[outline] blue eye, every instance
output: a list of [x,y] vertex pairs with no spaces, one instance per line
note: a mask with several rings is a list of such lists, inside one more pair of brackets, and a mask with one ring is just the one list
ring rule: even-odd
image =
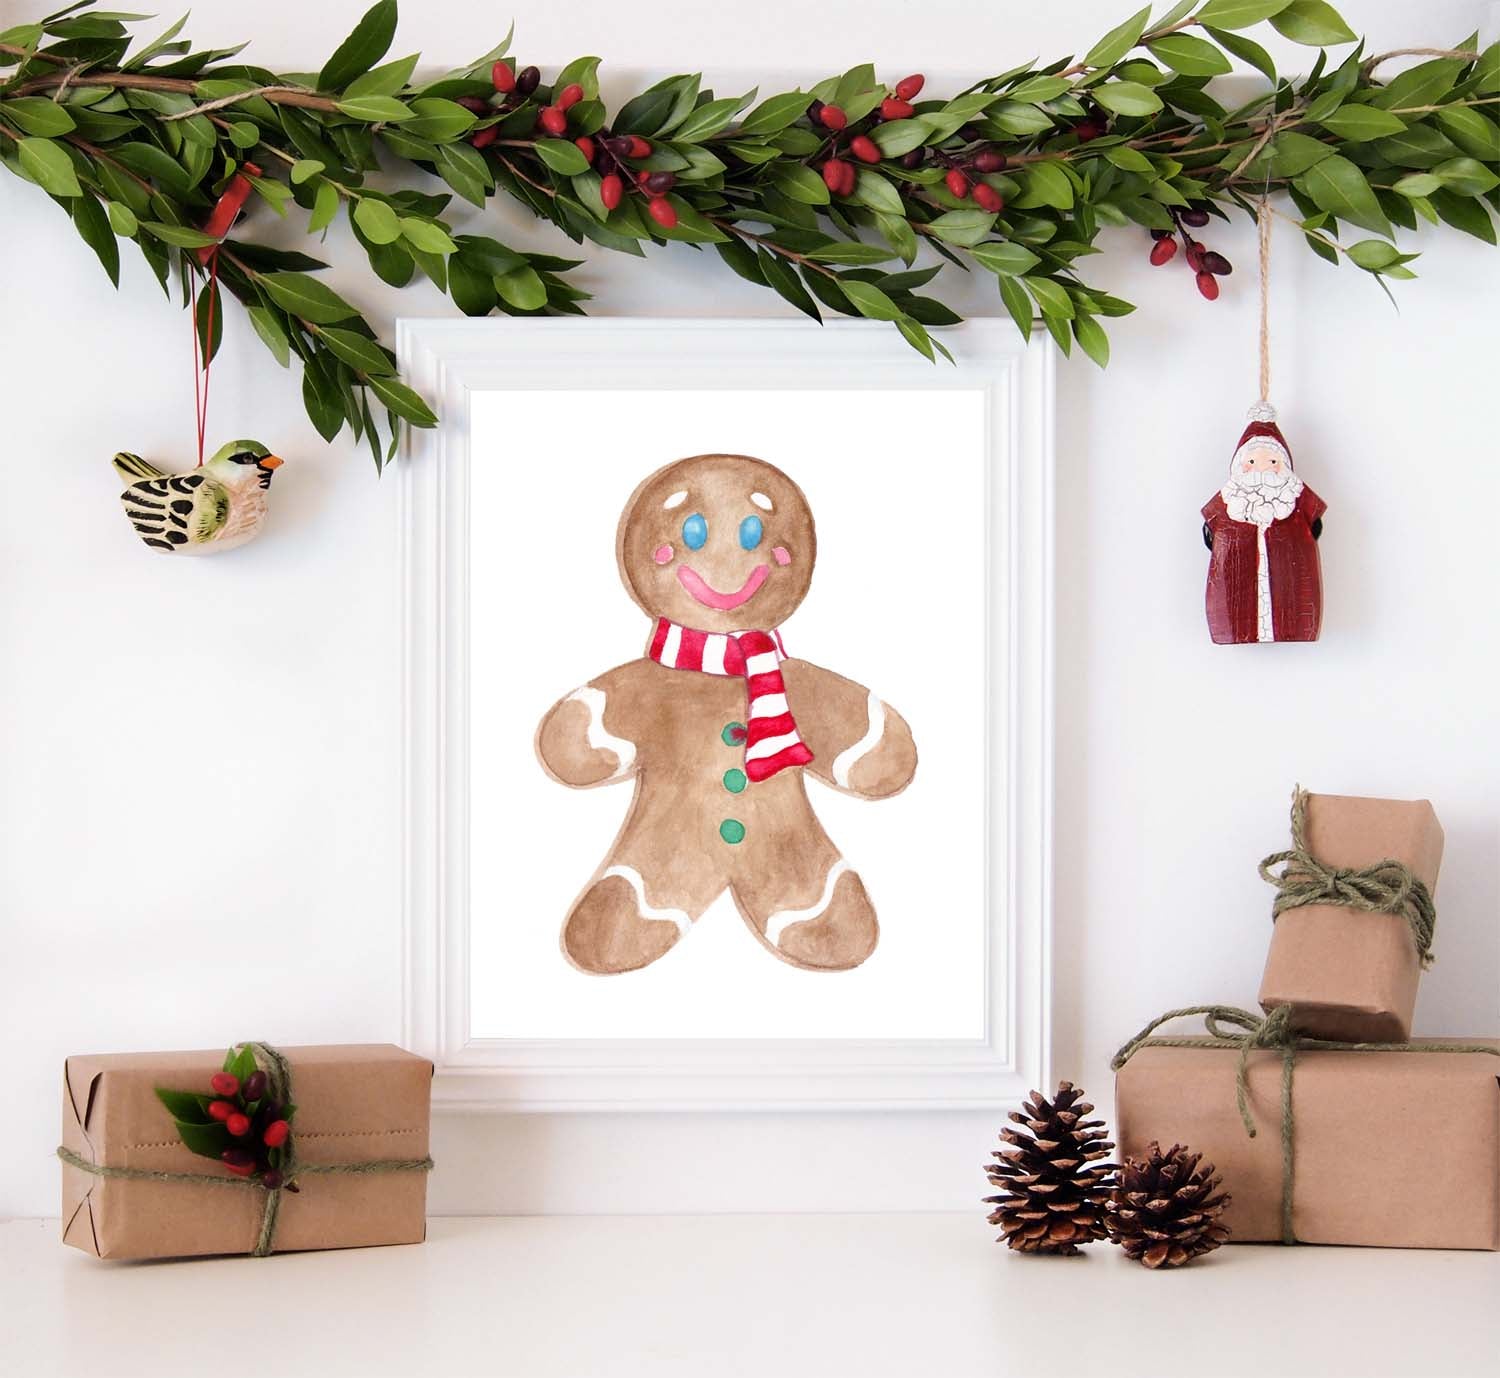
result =
[[704,517],[698,513],[694,513],[685,519],[682,528],[682,538],[685,545],[692,550],[698,550],[705,544],[708,536],[708,528]]
[[763,535],[763,522],[757,515],[752,514],[743,519],[739,527],[739,542],[746,551],[755,549],[761,542]]

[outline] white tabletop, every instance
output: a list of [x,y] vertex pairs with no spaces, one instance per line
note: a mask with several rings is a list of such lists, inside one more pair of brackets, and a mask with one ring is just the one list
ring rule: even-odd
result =
[[238,1375],[446,1378],[649,1375],[752,1375],[756,1378],[1001,1378],[1005,1375],[1108,1374],[1115,1378],[1258,1374],[1297,1375],[1493,1375],[1500,1346],[1500,1254],[1229,1246],[1175,1274],[1154,1274],[1099,1245],[1072,1259],[1017,1256],[993,1243],[981,1217],[942,1215],[435,1218],[424,1246],[158,1264],[104,1264],[60,1245],[54,1220],[0,1224],[0,1369],[16,1378]]

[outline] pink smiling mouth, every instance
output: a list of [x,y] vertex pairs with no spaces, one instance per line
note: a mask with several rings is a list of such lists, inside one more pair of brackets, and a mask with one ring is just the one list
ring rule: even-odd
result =
[[690,567],[683,565],[678,568],[677,577],[689,594],[702,605],[721,611],[732,610],[744,604],[760,589],[768,574],[768,565],[760,564],[755,567],[740,589],[732,593],[721,593],[714,589]]

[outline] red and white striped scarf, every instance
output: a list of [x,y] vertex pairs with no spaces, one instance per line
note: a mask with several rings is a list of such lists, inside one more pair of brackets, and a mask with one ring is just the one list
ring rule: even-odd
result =
[[748,708],[745,742],[745,772],[752,782],[762,781],[789,767],[809,764],[815,757],[801,739],[788,703],[779,664],[786,654],[778,631],[747,630],[732,634],[712,633],[686,628],[662,617],[657,623],[649,649],[650,658],[666,667],[728,677],[741,676],[746,680]]

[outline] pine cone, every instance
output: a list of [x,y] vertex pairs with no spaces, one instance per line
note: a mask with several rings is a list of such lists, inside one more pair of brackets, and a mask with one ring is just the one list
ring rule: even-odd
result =
[[1106,1140],[1102,1121],[1084,1119],[1095,1107],[1082,1100],[1083,1093],[1064,1080],[1051,1104],[1036,1090],[1020,1111],[1008,1117],[1026,1130],[1006,1128],[999,1137],[1012,1148],[994,1151],[995,1163],[986,1167],[989,1180],[1002,1194],[983,1199],[995,1207],[988,1222],[1002,1227],[1001,1236],[1012,1250],[1076,1255],[1078,1244],[1107,1237],[1103,1221],[1104,1202],[1113,1184],[1114,1164],[1098,1162],[1115,1147]]
[[1127,1255],[1150,1268],[1177,1267],[1222,1245],[1231,1231],[1217,1220],[1232,1198],[1223,1193],[1213,1194],[1220,1183],[1212,1163],[1200,1166],[1201,1156],[1177,1144],[1163,1154],[1158,1143],[1152,1141],[1144,1159],[1126,1159],[1108,1205],[1106,1219],[1110,1240],[1122,1246]]

